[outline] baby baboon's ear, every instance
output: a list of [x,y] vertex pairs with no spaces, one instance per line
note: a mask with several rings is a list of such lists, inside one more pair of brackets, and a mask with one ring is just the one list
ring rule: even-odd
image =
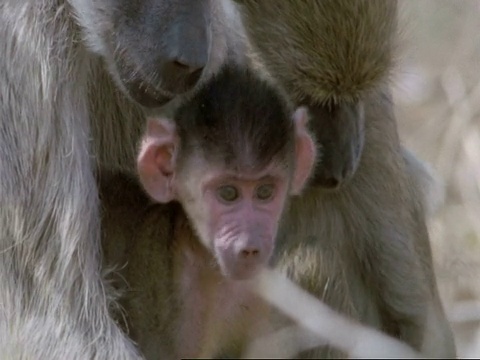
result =
[[173,185],[174,173],[178,141],[173,120],[163,119],[147,119],[147,131],[142,141],[140,152],[137,161],[137,167],[141,183],[149,195],[156,201],[163,203],[167,203],[175,199],[175,194]]
[[293,115],[293,119],[295,126],[295,170],[292,183],[291,192],[294,195],[298,195],[302,190],[311,174],[315,164],[317,153],[316,147],[312,137],[308,131],[307,127],[308,119],[309,121],[307,108],[303,107],[299,107]]

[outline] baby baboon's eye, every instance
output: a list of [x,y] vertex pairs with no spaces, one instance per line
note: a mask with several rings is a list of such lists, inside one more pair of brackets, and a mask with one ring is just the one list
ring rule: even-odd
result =
[[273,196],[274,190],[274,185],[272,184],[264,184],[256,188],[255,193],[255,197],[260,200],[264,201],[268,200]]
[[231,185],[226,185],[219,187],[217,190],[217,194],[220,198],[222,200],[225,202],[233,202],[239,198],[239,192],[237,188]]

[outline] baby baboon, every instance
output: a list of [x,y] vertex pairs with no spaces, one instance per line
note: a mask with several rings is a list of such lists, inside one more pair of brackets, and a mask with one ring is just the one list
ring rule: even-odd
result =
[[151,198],[162,204],[152,205],[141,194],[141,188],[123,175],[100,173],[101,195],[104,211],[103,223],[105,256],[109,264],[126,265],[121,272],[131,288],[125,296],[124,305],[129,332],[147,359],[210,357],[221,351],[236,351],[251,336],[262,329],[268,307],[249,291],[247,281],[267,265],[274,250],[277,229],[288,197],[301,191],[315,163],[316,152],[314,143],[307,130],[307,111],[301,108],[293,112],[284,98],[276,89],[247,69],[227,66],[176,111],[172,120],[150,120],[138,160],[140,181]]

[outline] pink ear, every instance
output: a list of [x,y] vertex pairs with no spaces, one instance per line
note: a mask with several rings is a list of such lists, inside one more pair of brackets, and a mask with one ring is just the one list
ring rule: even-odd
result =
[[291,193],[294,195],[298,195],[302,190],[314,167],[316,159],[317,152],[315,144],[306,127],[308,122],[308,113],[306,107],[299,107],[295,112],[293,116],[293,120],[295,124],[296,138],[295,171],[292,183]]
[[178,145],[175,130],[175,125],[170,121],[166,119],[147,119],[147,131],[142,141],[140,152],[137,161],[137,168],[141,182],[148,194],[155,200],[161,203],[167,203],[175,198],[173,183],[175,159],[176,150]]

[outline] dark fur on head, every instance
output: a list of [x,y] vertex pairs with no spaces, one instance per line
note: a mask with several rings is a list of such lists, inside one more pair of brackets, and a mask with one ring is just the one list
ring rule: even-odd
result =
[[[194,96],[180,107],[174,116],[178,130],[179,137],[181,142],[180,151],[188,154],[199,149],[204,149],[204,155],[209,158],[215,157],[214,161],[222,161],[231,168],[236,166],[253,170],[264,167],[275,159],[291,161],[294,147],[294,129],[292,116],[293,111],[286,99],[278,89],[267,81],[261,78],[251,69],[226,64],[217,75],[197,92]],[[184,158],[180,154],[179,159]]]

